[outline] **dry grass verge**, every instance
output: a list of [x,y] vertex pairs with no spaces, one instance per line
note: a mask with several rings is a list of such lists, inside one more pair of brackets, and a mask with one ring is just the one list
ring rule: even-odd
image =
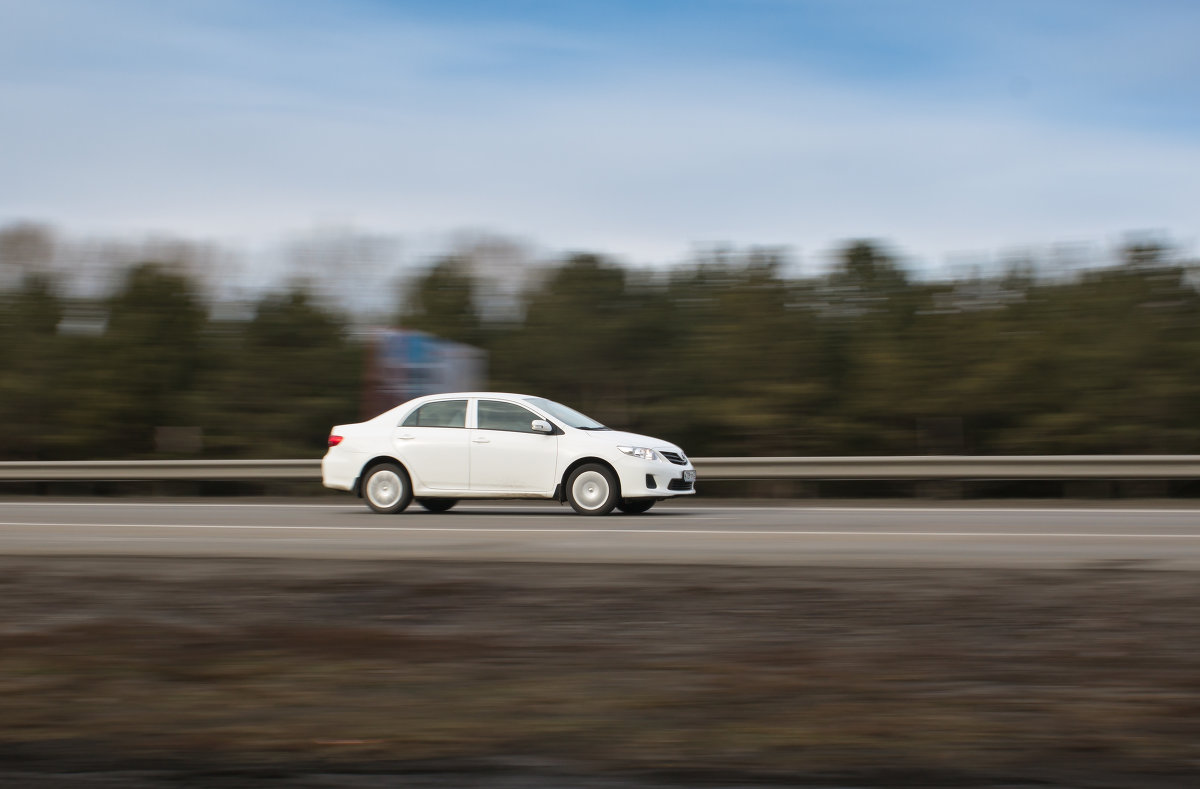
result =
[[589,786],[670,784],[921,785],[1200,786],[1200,577],[1117,568],[1046,572],[559,565],[10,558],[0,560],[0,785],[107,785],[228,785],[381,786],[402,775],[406,785]]

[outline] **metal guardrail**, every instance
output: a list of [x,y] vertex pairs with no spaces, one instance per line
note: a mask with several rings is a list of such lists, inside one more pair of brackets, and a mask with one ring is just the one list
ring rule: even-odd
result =
[[[692,458],[700,479],[706,481],[782,479],[801,480],[1052,480],[1110,479],[1179,479],[1200,478],[1200,455],[1174,456],[1152,455],[1100,455],[1092,456],[922,456],[900,457],[736,457]],[[0,462],[0,481],[45,481],[68,480],[101,481],[163,480],[275,480],[320,481],[320,459],[285,460],[167,460],[32,462]]]
[[692,458],[699,477],[710,480],[790,479],[796,480],[1056,480],[1107,479],[1184,479],[1200,477],[1200,456],[1121,455],[1065,456],[900,456],[878,457],[777,457]]
[[321,477],[320,460],[305,459],[301,460],[165,460],[161,461],[139,460],[37,462],[0,462],[0,480],[17,481],[45,481],[68,480],[100,481],[171,480],[248,480],[282,480],[319,481]]

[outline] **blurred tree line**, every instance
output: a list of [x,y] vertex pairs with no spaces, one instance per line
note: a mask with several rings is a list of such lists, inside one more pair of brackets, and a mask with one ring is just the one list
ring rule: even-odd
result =
[[[656,271],[630,270],[597,255],[577,254],[542,270],[518,297],[517,309],[492,309],[467,258],[440,259],[411,284],[393,322],[487,349],[492,389],[537,393],[565,402],[613,426],[670,438],[696,456],[740,455],[1200,453],[1200,270],[1157,243],[1128,245],[1118,264],[1049,276],[1031,266],[1012,266],[1000,273],[934,281],[916,280],[879,244],[853,241],[840,250],[831,270],[815,276],[789,276],[784,254],[770,249],[708,254],[687,265]],[[185,268],[149,261],[128,266],[106,296],[64,296],[62,277],[38,265],[37,235],[19,226],[0,233],[0,308],[0,460],[156,457],[309,457],[321,454],[330,425],[358,420],[368,346],[351,315],[301,283],[262,295],[240,312],[218,309]]]

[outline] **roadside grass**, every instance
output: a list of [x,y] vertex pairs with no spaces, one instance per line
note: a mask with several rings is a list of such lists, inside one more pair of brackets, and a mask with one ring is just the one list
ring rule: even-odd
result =
[[314,765],[552,762],[587,772],[762,776],[883,775],[995,775],[1047,782],[1090,775],[1200,777],[1200,580],[1187,574],[1117,570],[1044,573],[514,565],[323,563],[301,568],[259,562],[8,559],[0,590],[0,755],[20,745],[75,742],[79,757],[114,765],[157,756],[200,763]]

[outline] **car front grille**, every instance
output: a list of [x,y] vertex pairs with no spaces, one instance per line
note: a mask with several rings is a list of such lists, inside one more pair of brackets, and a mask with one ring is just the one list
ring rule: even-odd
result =
[[659,450],[659,453],[670,462],[677,465],[686,465],[687,461],[685,457],[681,454],[676,452]]
[[669,480],[668,489],[672,491],[688,491],[692,490],[694,486],[694,482],[685,480],[681,478]]

